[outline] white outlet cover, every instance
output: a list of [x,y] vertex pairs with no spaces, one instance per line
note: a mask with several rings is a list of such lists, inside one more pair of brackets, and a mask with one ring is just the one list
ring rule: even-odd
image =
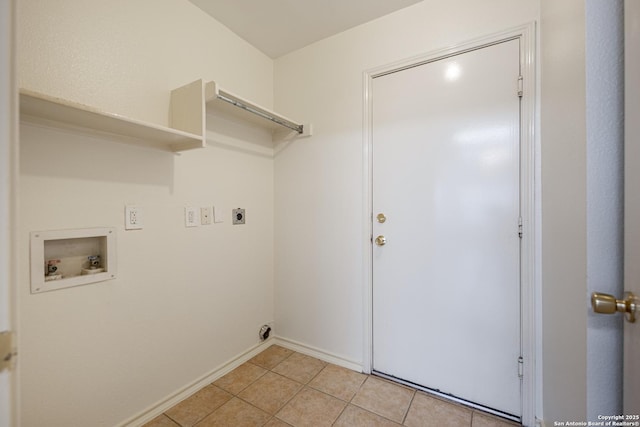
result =
[[200,213],[201,225],[211,225],[212,223],[212,208],[210,207],[201,207],[200,209]]
[[125,230],[135,230],[143,228],[143,213],[141,207],[134,205],[126,205],[125,208]]

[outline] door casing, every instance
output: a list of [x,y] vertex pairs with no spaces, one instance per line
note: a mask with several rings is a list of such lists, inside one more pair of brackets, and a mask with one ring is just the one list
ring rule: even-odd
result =
[[[640,253],[640,222],[637,217],[640,212],[640,203],[637,196],[640,192],[640,172],[637,165],[640,160],[639,138],[640,126],[638,122],[640,115],[640,104],[638,96],[640,92],[640,81],[637,74],[640,69],[640,57],[638,50],[640,43],[640,6],[637,1],[626,0],[624,4],[625,22],[625,134],[625,216],[624,283],[625,291],[631,291],[640,296],[640,268],[637,263]],[[624,334],[623,389],[623,410],[626,415],[637,415],[640,411],[640,363],[637,358],[640,354],[640,324],[624,322]]]
[[363,73],[363,143],[364,199],[363,214],[365,219],[363,233],[364,321],[363,370],[368,373],[372,372],[373,352],[373,314],[372,310],[373,280],[372,271],[373,265],[372,242],[373,211],[372,207],[373,193],[373,160],[372,155],[373,139],[373,122],[372,117],[373,105],[372,82],[375,77],[428,63],[509,40],[519,39],[521,48],[520,58],[523,81],[522,85],[523,95],[521,101],[521,179],[520,186],[523,233],[521,245],[521,327],[523,366],[522,401],[522,425],[535,426],[537,391],[536,352],[538,339],[536,331],[538,284],[540,237],[540,221],[538,197],[540,167],[537,161],[538,144],[536,140],[536,126],[535,111],[536,105],[535,22],[529,24],[472,40],[468,42],[367,70]]

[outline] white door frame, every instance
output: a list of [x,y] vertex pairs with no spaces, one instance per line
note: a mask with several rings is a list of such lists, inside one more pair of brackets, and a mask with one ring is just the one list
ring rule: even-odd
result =
[[[15,65],[15,44],[16,0],[0,0],[0,27],[2,34],[0,38],[0,181],[0,331],[11,331],[15,334],[17,329],[16,300],[17,287],[16,274],[17,267],[16,252],[16,222],[18,128],[17,95]],[[6,370],[0,374],[0,427],[19,426],[17,388],[17,372]]]
[[[625,165],[624,169],[625,177],[625,204],[624,281],[624,290],[634,292],[638,296],[640,289],[640,268],[637,264],[637,260],[640,255],[640,222],[636,216],[640,211],[640,204],[635,196],[639,190],[640,174],[637,168],[640,157],[640,150],[638,145],[640,126],[638,122],[640,118],[640,103],[637,98],[640,93],[640,83],[638,79],[638,70],[640,70],[640,55],[637,50],[640,46],[640,4],[635,0],[624,0],[624,22],[625,36],[624,40],[625,72],[625,111],[625,130],[624,134],[625,144]],[[638,399],[640,395],[640,364],[638,357],[640,349],[638,339],[640,324],[630,324],[625,321],[624,327],[623,396],[623,409],[625,414],[636,415],[640,410]]]
[[373,187],[372,128],[373,124],[372,115],[373,106],[372,89],[373,78],[398,71],[512,39],[519,39],[521,43],[521,69],[523,80],[523,95],[521,104],[521,209],[523,224],[523,236],[521,244],[521,351],[524,360],[522,390],[522,423],[526,426],[535,426],[536,391],[536,289],[539,285],[536,280],[538,239],[540,222],[536,213],[536,192],[538,176],[536,172],[535,108],[536,104],[535,23],[526,25],[473,40],[469,42],[439,50],[364,71],[363,86],[364,101],[363,106],[364,119],[363,138],[364,201],[363,214],[365,219],[363,232],[364,322],[363,370],[367,373],[372,372],[373,352],[373,316],[372,309],[373,279],[372,228],[373,224],[372,195]]

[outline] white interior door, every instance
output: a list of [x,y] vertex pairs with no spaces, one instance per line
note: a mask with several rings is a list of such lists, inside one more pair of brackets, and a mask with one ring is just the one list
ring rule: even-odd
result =
[[519,40],[511,40],[375,78],[372,84],[373,114],[373,370],[515,416],[521,416],[521,382],[518,373],[520,350],[520,241],[518,230],[520,213],[520,100],[517,92],[520,69]]
[[[627,0],[624,7],[625,13],[625,262],[625,289],[640,297],[640,3],[636,0]],[[624,331],[624,413],[630,416],[640,415],[640,319],[633,323],[625,322]],[[635,314],[640,317],[640,310]]]

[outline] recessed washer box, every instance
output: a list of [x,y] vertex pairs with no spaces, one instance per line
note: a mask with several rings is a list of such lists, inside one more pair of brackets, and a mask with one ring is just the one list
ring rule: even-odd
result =
[[116,253],[116,228],[112,227],[77,229],[45,231],[35,231],[30,233],[31,277],[31,293],[40,293],[115,279],[117,274]]

